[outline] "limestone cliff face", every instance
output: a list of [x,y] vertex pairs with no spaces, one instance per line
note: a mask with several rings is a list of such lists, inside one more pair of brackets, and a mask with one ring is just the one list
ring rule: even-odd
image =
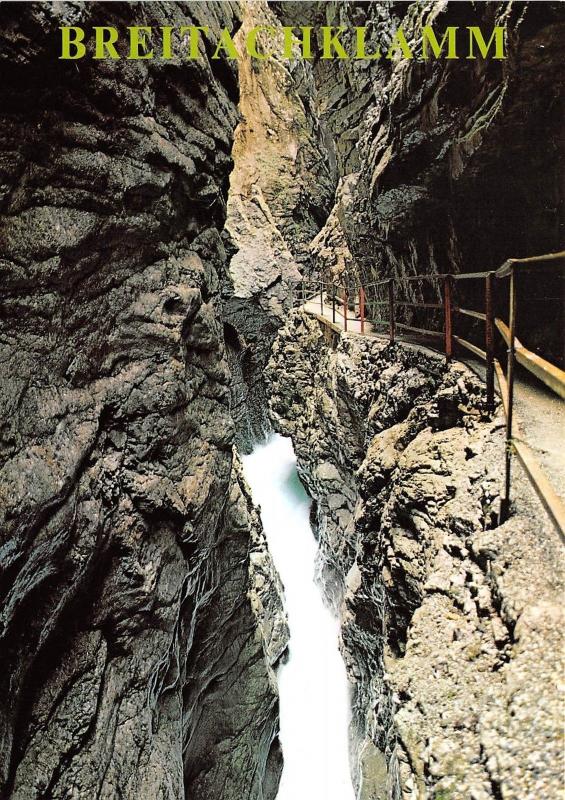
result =
[[[559,626],[556,541],[525,486],[513,522],[495,525],[503,447],[500,416],[488,423],[479,384],[465,370],[445,369],[440,358],[343,335],[332,349],[315,320],[297,314],[288,321],[275,343],[267,374],[272,423],[295,442],[300,474],[316,504],[320,585],[342,618],[342,646],[354,687],[353,749],[356,786],[363,800],[398,798],[515,798],[549,796],[559,791],[557,735],[552,699],[559,671],[553,661]],[[284,24],[367,25],[381,42],[401,25],[413,46],[422,25],[507,27],[507,60],[382,60],[368,64],[313,58],[312,67],[320,119],[329,135],[339,178],[333,209],[310,246],[315,265],[325,274],[348,272],[363,280],[492,269],[509,257],[561,250],[563,239],[563,64],[561,51],[565,22],[558,3],[272,3]],[[536,278],[520,287],[530,302],[529,314],[521,316],[522,335],[555,361],[561,357],[562,289],[549,279],[544,285],[555,304],[542,297],[535,303]],[[480,291],[466,283],[462,306],[482,302]],[[534,334],[528,320],[548,319]],[[427,319],[406,315],[405,321],[425,325]]]
[[[279,56],[263,61],[244,56],[239,64],[240,104],[241,120],[236,130],[233,150],[234,168],[231,175],[226,230],[227,247],[230,257],[228,277],[223,290],[227,349],[232,375],[232,413],[236,421],[240,449],[247,450],[270,429],[263,373],[276,332],[283,323],[291,306],[294,287],[311,269],[310,243],[325,221],[330,210],[335,186],[335,170],[327,157],[328,143],[316,104],[316,90],[309,62],[282,60]],[[281,24],[265,2],[243,3],[243,20],[237,39],[241,52],[245,52],[244,38],[250,29],[259,25],[277,27]],[[270,34],[259,37],[258,48],[266,52],[283,50],[281,33],[273,38]]]
[[557,4],[479,4],[432,2],[408,6],[402,24],[410,42],[415,42],[423,24],[433,24],[438,30],[455,25],[480,25],[486,32],[496,25],[506,27],[506,60],[487,58],[395,62],[386,79],[386,102],[372,109],[370,123],[359,131],[360,166],[357,196],[362,207],[358,222],[371,220],[371,230],[365,239],[359,232],[355,237],[359,245],[370,246],[371,269],[381,274],[409,274],[425,268],[425,272],[466,272],[498,265],[512,254],[517,257],[556,249],[563,240],[562,186],[558,177],[565,155],[556,135],[562,115],[565,73],[560,53],[565,24]]
[[1,4],[1,161],[0,508],[2,521],[0,547],[0,795],[18,800],[45,798],[273,798],[281,761],[276,740],[277,694],[272,668],[285,646],[285,625],[278,602],[278,585],[234,457],[228,366],[225,356],[219,292],[227,261],[222,240],[233,134],[237,121],[237,73],[230,63],[173,61],[57,61],[55,45],[58,25],[208,25],[212,31],[241,24],[237,3]]
[[496,518],[503,447],[500,415],[489,421],[484,415],[484,397],[478,380],[461,365],[446,369],[442,359],[424,351],[345,333],[329,344],[316,319],[296,312],[276,339],[268,372],[273,424],[293,439],[301,477],[315,501],[320,587],[341,616],[343,653],[354,690],[352,736],[354,778],[360,800],[489,799],[551,796],[559,793],[559,713],[552,700],[560,680],[555,651],[560,635],[559,542],[524,485],[514,520],[498,528]]
[[[333,213],[311,247],[319,269],[334,274],[347,269],[367,282],[389,277],[494,269],[509,257],[520,257],[561,250],[565,236],[563,180],[565,161],[562,127],[565,80],[562,52],[565,24],[560,3],[474,3],[431,0],[420,3],[341,2],[276,4],[285,24],[320,24],[367,27],[374,38],[386,44],[394,30],[401,26],[416,53],[422,25],[431,24],[438,33],[450,26],[459,26],[462,58],[363,62],[315,59],[313,66],[321,121],[331,135],[341,181]],[[495,24],[506,28],[506,59],[467,59],[465,27],[477,24],[487,33]],[[546,279],[546,291],[536,300],[536,276],[521,281],[520,297],[529,300],[532,320],[547,315],[562,319],[563,294],[559,280]],[[556,362],[563,358],[560,325],[533,328],[523,317],[523,336]],[[468,282],[462,305],[478,300],[481,290]],[[420,316],[412,320],[422,327],[427,320]],[[504,307],[503,287],[498,302]]]

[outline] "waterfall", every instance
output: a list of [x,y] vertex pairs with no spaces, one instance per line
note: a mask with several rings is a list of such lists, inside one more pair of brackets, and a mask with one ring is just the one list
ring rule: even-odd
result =
[[281,739],[284,757],[284,767],[277,800],[354,800],[349,764],[348,729],[350,717],[350,696],[345,667],[338,649],[339,623],[324,604],[320,592],[313,579],[317,545],[309,523],[310,501],[299,480],[291,441],[275,434],[264,444],[258,445],[250,455],[243,457],[243,467],[255,503],[261,507],[261,517],[271,553],[284,585],[290,631],[289,660],[279,668]]

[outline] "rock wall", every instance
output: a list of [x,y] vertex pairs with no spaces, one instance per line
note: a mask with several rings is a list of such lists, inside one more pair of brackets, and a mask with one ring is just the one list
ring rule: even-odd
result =
[[559,566],[559,540],[526,486],[520,486],[518,507],[512,521],[498,527],[496,515],[504,451],[501,414],[487,419],[481,383],[464,366],[454,364],[447,369],[442,358],[420,349],[349,334],[329,334],[314,317],[295,312],[277,338],[268,370],[272,420],[279,431],[292,437],[302,479],[315,502],[319,542],[318,573],[321,588],[342,619],[342,650],[353,687],[352,747],[354,779],[360,800],[489,799],[556,796],[560,790],[559,713],[553,701],[559,685],[560,663],[556,650],[560,639],[562,575]]
[[0,269],[2,289],[0,348],[0,529],[0,795],[10,799],[57,798],[273,798],[281,763],[277,740],[277,692],[272,669],[285,646],[286,625],[281,612],[278,584],[234,456],[229,374],[221,318],[220,286],[227,276],[223,236],[234,127],[237,123],[238,77],[232,63],[201,61],[58,61],[58,25],[208,25],[213,32],[241,24],[237,3],[128,4],[2,4],[0,11],[1,118]]
[[[554,658],[558,635],[560,573],[554,533],[525,485],[513,522],[495,525],[503,450],[500,417],[485,419],[481,388],[472,376],[423,353],[380,345],[321,331],[316,321],[300,315],[291,318],[276,341],[267,374],[273,425],[293,438],[302,478],[317,506],[316,527],[320,543],[318,577],[326,597],[342,617],[342,646],[354,687],[353,747],[355,780],[361,798],[519,798],[552,795],[559,791],[557,736],[556,718],[551,699],[559,680]],[[272,3],[283,24],[365,26],[383,43],[401,25],[413,45],[425,23],[440,31],[449,26],[506,26],[507,59],[354,62],[312,59],[316,101],[339,173],[333,209],[310,247],[316,268],[328,276],[347,273],[363,281],[497,268],[505,259],[562,250],[564,149],[561,128],[565,74],[560,50],[565,21],[558,3]],[[558,363],[562,358],[563,285],[546,273],[522,278],[519,289],[520,335],[530,346]],[[460,304],[476,308],[483,300],[481,287],[465,281]],[[408,323],[434,326],[429,312],[398,311]],[[505,285],[498,286],[496,310],[506,316]],[[462,336],[479,332],[457,320]],[[438,302],[438,283],[425,299]],[[380,311],[369,303],[369,313],[378,321]],[[423,296],[414,283],[410,300]]]
[[[447,26],[480,26],[486,33],[495,25],[506,27],[506,60],[461,58],[364,62],[314,59],[313,65],[320,119],[332,138],[341,181],[333,212],[311,246],[317,267],[332,275],[347,270],[367,283],[387,277],[494,270],[507,259],[560,251],[565,239],[565,204],[562,176],[565,169],[565,146],[560,133],[564,111],[565,77],[561,48],[565,25],[560,3],[452,2],[429,0],[419,3],[344,2],[275,4],[285,24],[361,25],[386,46],[394,30],[401,26],[416,53],[422,25],[431,24],[439,35]],[[563,363],[563,282],[546,270],[542,293],[538,274],[521,277],[518,302],[529,304],[528,312],[520,315],[521,333],[528,346],[556,362]],[[461,306],[483,301],[481,285],[468,282],[461,286]],[[431,323],[430,312],[405,312],[405,321],[421,327]],[[496,300],[500,311],[506,313],[507,283],[499,282]],[[558,320],[558,324],[539,325],[543,318]],[[462,334],[472,333],[461,319]],[[369,307],[370,313],[378,319],[379,309]],[[413,294],[420,297],[420,291],[412,285]]]
[[[242,59],[239,66],[243,118],[236,133],[228,219],[230,278],[224,289],[228,352],[233,375],[232,406],[238,425],[238,446],[246,450],[269,429],[263,372],[276,331],[284,321],[291,302],[291,288],[299,276],[348,274],[366,284],[392,276],[400,279],[417,274],[439,275],[498,267],[505,259],[559,250],[565,237],[562,176],[565,160],[561,127],[565,78],[559,45],[565,30],[560,4],[451,2],[431,0],[421,3],[331,2],[257,2],[245,4],[242,34],[255,24],[344,27],[343,42],[350,48],[354,26],[367,26],[370,37],[386,46],[400,26],[417,55],[422,25],[432,25],[438,34],[448,26],[459,27],[459,59],[391,60],[323,59],[315,46],[312,60],[291,62]],[[528,303],[528,313],[520,311],[520,333],[527,345],[558,364],[562,362],[563,285],[549,270],[542,292],[536,275],[521,277],[518,306]],[[496,24],[506,29],[506,59],[467,59],[463,33],[468,25],[477,25],[486,33]],[[420,327],[438,327],[433,311],[397,308],[400,321]],[[438,303],[441,297],[440,282],[410,285],[407,299]],[[468,282],[458,285],[459,305],[473,307],[484,304],[482,284]],[[458,317],[458,332],[482,345],[482,331],[477,322]],[[507,282],[496,282],[496,312],[507,316]],[[368,314],[377,321],[383,309],[370,301],[380,298],[367,294]],[[559,324],[537,324],[545,316]]]
[[[247,451],[270,430],[263,373],[275,335],[291,308],[294,288],[311,269],[310,243],[325,221],[331,206],[335,185],[335,169],[327,158],[327,135],[319,120],[313,75],[308,61],[284,61],[279,56],[263,61],[244,55],[238,65],[241,120],[236,130],[233,150],[234,168],[231,174],[226,231],[226,246],[230,256],[228,276],[223,289],[223,311],[226,322],[226,340],[232,376],[232,412],[237,424],[237,439],[240,450]],[[276,28],[281,24],[265,2],[243,3],[243,20],[237,39],[240,52],[245,53],[244,38],[251,28],[261,25]],[[258,38],[258,48],[265,52],[281,50],[282,33],[274,37],[267,33]]]

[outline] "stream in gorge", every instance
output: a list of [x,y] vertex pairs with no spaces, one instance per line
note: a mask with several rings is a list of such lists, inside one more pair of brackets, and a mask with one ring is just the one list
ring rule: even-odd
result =
[[291,440],[274,434],[266,443],[256,446],[252,454],[243,457],[244,474],[250,486],[254,502],[261,507],[261,516],[269,548],[284,585],[290,631],[289,660],[279,668],[278,676],[280,696],[280,736],[284,757],[284,767],[277,800],[355,800],[350,776],[348,734],[350,707],[349,688],[344,664],[338,648],[338,622],[323,602],[321,592],[314,582],[314,569],[317,546],[309,521],[311,502],[298,478]]

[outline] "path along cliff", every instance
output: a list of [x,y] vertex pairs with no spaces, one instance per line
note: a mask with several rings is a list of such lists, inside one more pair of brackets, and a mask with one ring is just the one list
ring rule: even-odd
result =
[[[259,374],[275,429],[292,437],[302,478],[316,504],[315,528],[320,541],[319,578],[322,589],[341,617],[343,650],[355,688],[353,744],[355,782],[361,798],[534,798],[559,792],[559,735],[554,697],[559,675],[561,569],[556,535],[519,470],[513,520],[497,525],[504,451],[502,412],[488,419],[480,380],[460,365],[446,369],[440,356],[342,334],[334,345],[312,317],[295,312],[281,330],[267,332],[273,355],[264,373],[271,348],[242,339],[242,364],[260,354],[246,381],[251,387]],[[423,22],[454,26],[467,20],[507,26],[507,61],[383,63],[312,61],[308,106],[318,117],[335,194],[333,208],[309,247],[310,261],[300,260],[302,273],[337,282],[344,276],[369,284],[376,279],[492,269],[511,255],[517,257],[559,250],[563,241],[563,197],[560,182],[564,161],[562,138],[558,134],[563,105],[564,72],[558,44],[565,27],[556,4],[405,4],[273,3],[271,7],[285,24],[368,25],[383,38],[401,24],[410,37]],[[541,293],[535,279],[523,283],[518,300],[532,304],[519,333],[531,347],[558,361],[562,358],[562,282],[550,275]],[[430,316],[406,312],[405,323],[434,327]],[[265,161],[280,140],[275,129],[261,144]],[[409,301],[441,302],[440,296],[425,298],[415,284]],[[470,287],[462,304],[472,308],[483,299]],[[283,81],[281,65],[273,64],[269,73]],[[295,186],[296,174],[289,172],[288,190]],[[298,251],[287,237],[289,252]]]
[[320,587],[342,620],[342,649],[354,687],[353,751],[355,779],[360,798],[517,798],[553,795],[560,784],[559,704],[553,702],[559,688],[560,597],[563,587],[559,564],[561,544],[525,480],[521,483],[515,516],[501,527],[497,521],[501,476],[504,419],[499,411],[491,420],[486,412],[483,384],[462,364],[446,367],[443,357],[414,348],[344,332],[329,342],[319,321],[305,312],[295,312],[277,338],[267,373],[272,418],[277,429],[293,439],[300,475],[316,505],[315,528],[319,539],[318,578]]

